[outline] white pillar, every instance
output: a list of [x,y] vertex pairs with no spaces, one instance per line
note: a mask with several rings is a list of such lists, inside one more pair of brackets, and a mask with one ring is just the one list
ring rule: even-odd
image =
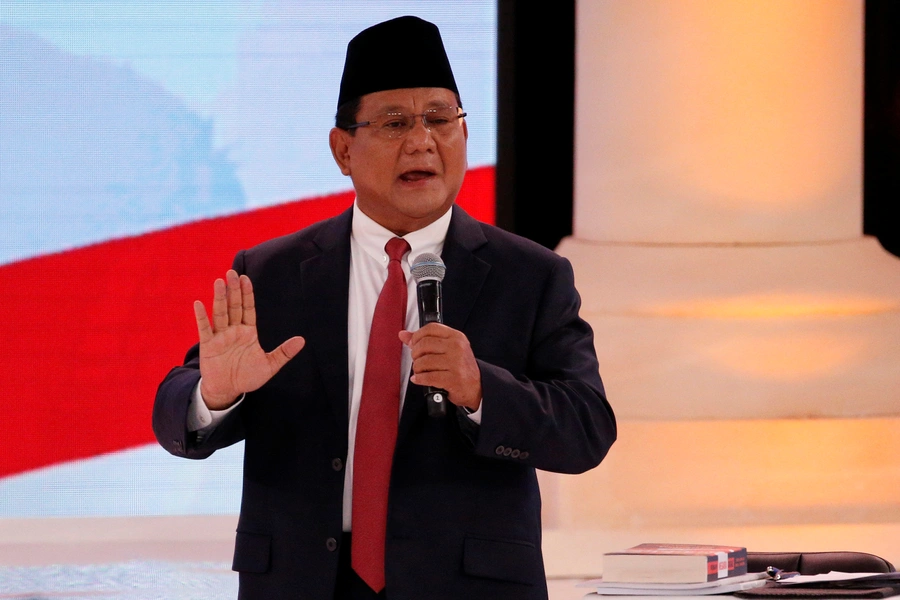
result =
[[[900,525],[900,492],[882,483],[900,467],[892,436],[900,418],[900,261],[861,231],[862,49],[862,0],[580,0],[577,5],[575,233],[556,250],[571,260],[583,299],[582,314],[594,328],[601,373],[620,424],[621,438],[599,469],[575,478],[542,474],[548,540],[572,541],[574,531],[601,530],[591,548],[570,543],[559,561],[589,575],[606,541],[674,541],[740,544],[753,527],[832,523],[860,532],[862,522]],[[785,548],[792,531],[758,533],[756,550],[856,549],[851,538],[825,528],[820,543]]]
[[597,329],[597,349],[620,416],[643,418],[732,418],[812,416],[867,416],[900,414],[900,401],[886,391],[900,386],[900,262],[862,234],[862,2],[853,0],[586,0],[577,3],[575,231],[557,250],[572,259],[584,301],[584,314]]
[[578,34],[575,238],[602,241],[696,243],[717,242],[798,242],[847,239],[861,236],[862,85],[862,1],[806,0],[589,0],[578,4],[578,23],[590,23]]

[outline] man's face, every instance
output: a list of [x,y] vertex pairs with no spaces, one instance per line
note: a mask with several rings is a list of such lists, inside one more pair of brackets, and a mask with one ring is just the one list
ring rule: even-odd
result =
[[[359,127],[353,135],[341,129],[332,129],[330,139],[332,152],[342,172],[351,177],[360,209],[379,224],[399,235],[420,229],[435,221],[449,209],[459,192],[467,167],[466,151],[467,127],[463,118],[442,134],[429,132],[418,117],[416,125],[401,138],[389,139],[375,126]],[[408,88],[371,93],[362,97],[357,120],[363,122],[376,119],[385,112],[399,112],[407,114],[419,114],[433,108],[457,105],[455,93],[443,88]]]

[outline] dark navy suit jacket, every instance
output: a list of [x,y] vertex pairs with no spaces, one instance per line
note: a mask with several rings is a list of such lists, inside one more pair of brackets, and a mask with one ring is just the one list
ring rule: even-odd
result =
[[[386,549],[386,586],[389,599],[547,599],[541,548],[541,503],[535,469],[577,474],[598,465],[617,436],[614,415],[604,396],[590,326],[577,316],[580,304],[569,262],[543,247],[475,220],[455,206],[441,258],[448,268],[443,283],[444,323],[467,335],[481,371],[483,394],[482,423],[477,427],[451,405],[445,419],[428,418],[422,388],[410,383],[403,407],[392,467]],[[173,369],[159,387],[153,413],[153,427],[160,444],[174,455],[199,459],[239,440],[245,440],[243,492],[233,566],[240,574],[240,598],[255,600],[304,599],[332,600],[342,523],[343,468],[348,448],[348,376],[347,321],[352,211],[239,253],[233,267],[251,278],[255,290],[260,344],[269,351],[294,334],[306,337],[306,347],[261,389],[251,394],[200,444],[184,425],[192,390],[199,379],[197,346],[188,351],[184,365]]]

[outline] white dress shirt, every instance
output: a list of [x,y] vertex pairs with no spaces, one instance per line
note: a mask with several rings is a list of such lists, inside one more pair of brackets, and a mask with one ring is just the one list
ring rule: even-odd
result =
[[[349,430],[343,501],[343,531],[351,531],[353,460],[357,423],[371,322],[378,297],[387,278],[388,257],[384,250],[386,243],[396,235],[380,225],[362,212],[354,202],[350,245],[351,252],[348,311]],[[408,288],[406,330],[415,332],[419,327],[416,285],[410,274],[410,266],[414,259],[423,253],[441,254],[453,211],[449,210],[441,217],[426,227],[403,236],[412,249],[401,262]],[[188,416],[188,429],[204,436],[214,429],[244,398],[224,411],[209,411],[202,399],[197,383]],[[410,349],[404,345],[402,350],[400,378],[401,388],[401,412],[412,366]],[[467,417],[480,424],[481,407]]]

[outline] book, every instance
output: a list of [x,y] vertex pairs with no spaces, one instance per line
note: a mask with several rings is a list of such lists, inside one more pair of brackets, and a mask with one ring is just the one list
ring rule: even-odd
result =
[[712,582],[684,583],[648,583],[608,582],[601,578],[590,580],[577,584],[577,587],[593,588],[593,596],[615,595],[636,596],[700,596],[716,594],[727,594],[763,586],[771,580],[765,572],[759,572],[722,578]]
[[644,543],[622,551],[605,553],[603,557],[603,581],[609,583],[633,582],[638,583],[697,583],[712,582],[725,578],[747,574],[747,548],[736,546]]

